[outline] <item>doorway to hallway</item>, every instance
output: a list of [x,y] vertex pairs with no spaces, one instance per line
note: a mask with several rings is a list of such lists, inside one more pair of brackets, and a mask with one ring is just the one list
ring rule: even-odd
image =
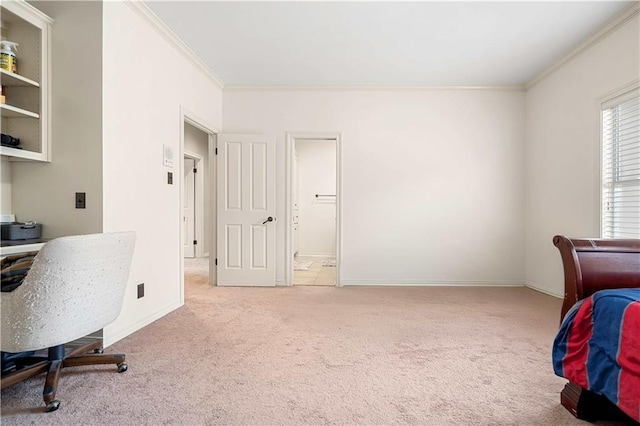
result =
[[216,285],[215,265],[216,247],[216,179],[215,174],[216,170],[215,153],[218,130],[206,124],[204,120],[195,116],[185,108],[181,107],[181,125],[180,139],[179,168],[174,175],[178,177],[179,194],[181,205],[179,212],[180,230],[180,268],[181,286],[180,290],[181,304],[185,302],[185,274],[191,274],[194,265],[198,275],[211,285]]

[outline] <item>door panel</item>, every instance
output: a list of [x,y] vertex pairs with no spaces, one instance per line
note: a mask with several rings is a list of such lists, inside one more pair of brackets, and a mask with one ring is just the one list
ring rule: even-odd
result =
[[224,233],[218,241],[218,286],[275,286],[275,221],[266,220],[275,215],[275,139],[261,135],[221,134],[218,141],[219,166],[218,171],[218,189],[219,205],[223,207],[218,214],[218,229],[225,229]]
[[242,158],[242,143],[232,142],[226,144],[225,164],[227,173],[225,177],[226,179],[226,210],[231,210],[242,211],[242,166],[241,162]]
[[267,207],[267,203],[266,199],[267,193],[266,189],[267,181],[266,177],[267,169],[267,145],[263,143],[251,143],[251,167],[250,171],[252,176],[251,181],[251,209],[254,211],[266,211]]
[[226,266],[230,269],[242,269],[242,225],[227,225],[227,231],[226,235],[227,239],[226,260],[227,258]]
[[251,225],[251,265],[253,269],[267,269],[266,254],[268,249],[267,244],[267,225]]

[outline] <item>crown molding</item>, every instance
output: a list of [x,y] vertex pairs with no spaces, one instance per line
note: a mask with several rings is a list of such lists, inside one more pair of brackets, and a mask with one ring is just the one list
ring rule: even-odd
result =
[[555,71],[580,55],[601,40],[621,28],[626,24],[640,15],[640,2],[636,1],[598,29],[551,65],[523,85],[472,85],[468,86],[462,85],[343,85],[227,85],[172,31],[164,23],[142,0],[122,0],[126,4],[182,55],[197,68],[201,70],[214,84],[225,91],[313,91],[317,90],[366,91],[478,91],[527,91]]
[[524,91],[525,87],[521,85],[465,86],[450,86],[444,85],[440,86],[418,85],[225,85],[224,90],[227,91],[323,91],[327,90],[344,91]]
[[168,28],[164,22],[141,0],[122,0],[126,5],[135,12],[152,28],[172,46],[186,59],[194,65],[198,69],[204,73],[213,83],[221,89],[224,89],[224,83],[172,30]]
[[24,0],[0,0],[0,4],[4,7],[13,12],[21,13],[23,15],[27,15],[50,25],[53,25],[55,21],[50,17],[39,10]]
[[549,67],[545,69],[534,77],[524,85],[525,90],[528,90],[544,79],[555,71],[574,59],[592,47],[601,40],[618,30],[632,20],[638,17],[640,13],[640,2],[634,1],[632,4],[606,23],[600,27],[593,33],[585,39],[579,43],[572,49],[563,55]]

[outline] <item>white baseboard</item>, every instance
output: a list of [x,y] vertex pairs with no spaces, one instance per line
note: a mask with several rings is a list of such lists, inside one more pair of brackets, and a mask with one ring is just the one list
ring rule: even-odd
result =
[[159,319],[182,306],[181,302],[176,302],[142,319],[136,323],[122,330],[117,331],[113,333],[109,332],[105,338],[103,330],[103,344],[105,348],[113,344]]
[[342,279],[339,283],[343,286],[441,286],[439,287],[453,286],[468,287],[472,286],[483,287],[523,287],[525,286],[524,282],[518,281],[453,281],[441,280],[437,281],[421,280],[407,280],[399,281],[389,280],[385,281],[375,280],[346,280]]
[[286,286],[285,280],[283,279],[279,279],[275,281],[276,286]]
[[525,287],[532,289],[532,290],[540,292],[557,298],[563,299],[564,295],[563,294],[559,294],[546,290],[540,288],[530,284],[525,284]]
[[336,255],[331,253],[321,254],[323,253],[302,253],[298,252],[297,256],[300,257],[336,257]]

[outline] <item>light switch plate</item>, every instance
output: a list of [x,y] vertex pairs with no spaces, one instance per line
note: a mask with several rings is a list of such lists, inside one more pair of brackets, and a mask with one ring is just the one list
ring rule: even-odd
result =
[[169,167],[173,168],[174,155],[172,147],[168,145],[163,145],[163,165]]

